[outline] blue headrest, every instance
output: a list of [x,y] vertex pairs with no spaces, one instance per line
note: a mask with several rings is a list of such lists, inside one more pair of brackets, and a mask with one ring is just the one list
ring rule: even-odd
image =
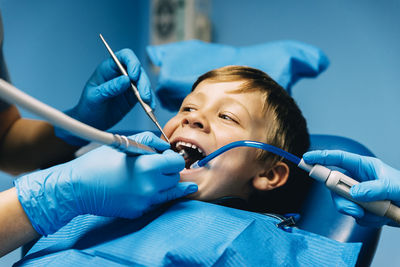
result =
[[171,111],[178,110],[183,99],[186,95],[190,93],[192,84],[196,81],[199,76],[213,69],[229,65],[243,65],[256,68],[265,72],[269,75],[290,93],[290,89],[300,78],[307,77],[315,77],[327,68],[329,61],[323,52],[316,47],[297,41],[279,41],[250,46],[241,47],[237,47],[219,44],[207,43],[196,40],[192,40],[168,44],[147,47],[148,54],[153,64],[160,67],[159,83],[156,89],[157,94],[163,106]]
[[320,135],[314,134],[310,136],[311,144],[309,150],[341,150],[365,156],[370,156],[374,157],[374,155],[368,148],[352,139],[344,137],[331,135]]

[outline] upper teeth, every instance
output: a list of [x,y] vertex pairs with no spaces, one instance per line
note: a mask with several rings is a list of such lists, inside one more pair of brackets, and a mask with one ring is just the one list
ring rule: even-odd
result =
[[193,144],[187,142],[179,141],[176,143],[176,147],[185,146],[185,147],[189,147],[193,149],[196,149],[200,154],[205,155],[205,154],[200,148]]

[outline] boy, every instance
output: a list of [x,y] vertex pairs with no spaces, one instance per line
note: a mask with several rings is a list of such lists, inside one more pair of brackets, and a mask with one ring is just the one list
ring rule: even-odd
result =
[[[300,156],[307,150],[309,143],[305,120],[291,97],[265,73],[248,67],[228,66],[203,74],[193,86],[192,93],[185,98],[179,111],[163,128],[171,143],[172,150],[179,151],[184,150],[186,167],[181,173],[181,181],[197,182],[199,190],[189,197],[200,201],[183,200],[150,212],[135,220],[128,220],[89,216],[78,217],[52,236],[40,240],[17,266],[27,265],[38,266],[60,265],[149,266],[339,266],[354,266],[361,245],[341,243],[294,228],[276,227],[280,222],[277,218],[246,211],[218,206],[204,202],[214,202],[237,208],[257,211],[282,213],[298,211],[308,185],[307,180],[294,172],[286,161],[272,154],[252,148],[242,147],[228,151],[211,161],[207,168],[189,169],[192,163],[224,145],[234,141],[248,139],[268,143]],[[227,203],[225,199],[234,200]]]
[[185,150],[187,156],[186,161],[186,167],[181,173],[181,181],[190,181],[199,184],[199,190],[191,198],[204,201],[213,201],[222,202],[232,207],[255,211],[278,213],[298,212],[303,199],[307,192],[311,180],[302,172],[297,172],[297,168],[291,163],[271,153],[253,148],[241,147],[226,152],[211,161],[208,168],[194,169],[189,169],[191,164],[223,146],[234,141],[243,140],[250,140],[263,142],[276,146],[300,157],[306,152],[309,146],[309,137],[305,120],[296,104],[286,91],[262,71],[248,67],[236,66],[226,66],[206,73],[198,78],[192,88],[192,93],[185,98],[177,115],[165,125],[164,130],[171,142],[172,149],[176,151]]

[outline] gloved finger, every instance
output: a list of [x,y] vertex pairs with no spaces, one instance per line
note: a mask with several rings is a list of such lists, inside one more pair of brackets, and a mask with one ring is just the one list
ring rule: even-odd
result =
[[332,198],[333,198],[336,209],[341,213],[349,215],[356,218],[361,218],[364,216],[364,212],[363,208],[358,205],[357,204],[342,197],[332,192]]
[[125,76],[120,76],[116,78],[115,78],[104,83],[97,87],[91,94],[90,98],[93,102],[98,103],[103,102],[108,99],[120,95],[125,92],[129,87],[130,89],[130,82],[129,77]]
[[152,109],[155,109],[156,105],[155,96],[153,90],[151,89],[151,85],[149,79],[146,74],[142,67],[141,70],[142,70],[141,73],[142,73],[137,83],[137,87],[142,98],[142,100],[149,104]]
[[154,133],[146,131],[147,132],[145,132],[130,136],[129,138],[139,143],[150,146],[158,151],[165,151],[165,150],[170,148],[170,144],[167,142],[156,136]]
[[143,101],[150,105],[153,110],[155,107],[155,98],[150,85],[150,80],[142,67],[138,59],[131,49],[123,49],[115,54],[117,57],[126,68],[129,77],[135,86],[136,86]]
[[350,193],[353,198],[360,201],[370,201],[383,200],[388,199],[388,189],[389,189],[382,180],[373,180],[371,181],[366,181],[355,185],[350,188]]
[[[133,180],[132,186],[136,188],[137,191],[149,192],[152,194],[156,194],[161,191],[174,187],[179,183],[180,178],[179,171],[184,168],[184,162],[183,157],[176,153],[165,154],[156,154],[142,155],[130,160],[134,161],[134,166],[131,171],[133,173],[132,177],[138,177]],[[141,187],[141,190],[137,189]]]
[[319,164],[323,165],[336,166],[344,169],[350,172],[360,178],[365,178],[369,177],[369,173],[365,172],[370,170],[369,166],[372,164],[370,162],[363,159],[367,158],[356,154],[351,153],[338,150],[317,150],[305,153],[303,156],[304,161],[309,164]]
[[117,77],[123,75],[118,67],[114,61],[111,57],[109,57],[101,63],[96,69],[91,78],[96,77],[100,78],[101,81],[107,81]]
[[160,167],[160,169],[162,174],[167,175],[172,175],[177,174],[182,170],[185,168],[185,161],[183,157],[177,153],[169,149],[165,151],[161,154],[162,158],[155,163]]
[[[130,73],[135,73],[135,68],[140,68],[140,63],[138,59],[131,49],[123,49],[115,53],[115,54],[118,59],[124,67],[130,77]],[[95,73],[100,74],[104,80],[109,80],[118,76],[123,75],[119,68],[112,58],[113,57],[109,57],[101,63],[97,69]]]
[[165,150],[162,154],[158,154],[144,155],[139,157],[138,160],[140,159],[139,165],[146,166],[154,171],[156,171],[156,175],[152,175],[153,179],[152,179],[151,183],[156,185],[159,190],[164,190],[172,187],[176,185],[179,181],[180,177],[179,173],[185,166],[185,162],[183,157],[176,153],[171,150]]
[[155,205],[170,201],[176,199],[183,197],[190,194],[195,193],[198,189],[198,185],[194,183],[190,182],[180,182],[174,187],[163,191],[158,194],[158,196],[153,200]]
[[136,55],[135,54],[131,49],[125,48],[115,53],[118,59],[125,68],[128,74],[131,78],[135,78],[134,81],[136,81],[139,76],[140,72],[140,62]]
[[400,185],[396,183],[391,180],[385,179],[387,180],[375,180],[363,182],[359,184],[352,186],[350,190],[350,194],[356,199],[362,201],[390,200],[396,203],[400,201],[400,196],[398,188],[400,188]]

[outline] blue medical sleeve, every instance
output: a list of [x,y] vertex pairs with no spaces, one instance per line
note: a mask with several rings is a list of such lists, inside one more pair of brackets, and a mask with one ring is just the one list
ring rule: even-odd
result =
[[282,229],[277,227],[277,219],[259,214],[192,200],[181,200],[165,210],[156,210],[136,220],[118,219],[86,215],[77,217],[55,234],[42,238],[16,266],[128,266],[285,266],[354,266],[361,246],[359,243],[342,243],[314,234],[294,228]]
[[208,43],[196,40],[192,40],[169,44],[147,47],[147,52],[154,65],[160,67],[159,81],[156,91],[162,105],[170,110],[178,110],[183,99],[190,91],[192,85],[198,77],[206,72],[216,68],[228,65],[244,65],[256,68],[265,72],[269,75],[290,93],[291,88],[300,78],[309,77],[315,77],[327,68],[329,61],[323,52],[315,46],[296,41],[279,41],[250,46],[238,47],[220,44]]

